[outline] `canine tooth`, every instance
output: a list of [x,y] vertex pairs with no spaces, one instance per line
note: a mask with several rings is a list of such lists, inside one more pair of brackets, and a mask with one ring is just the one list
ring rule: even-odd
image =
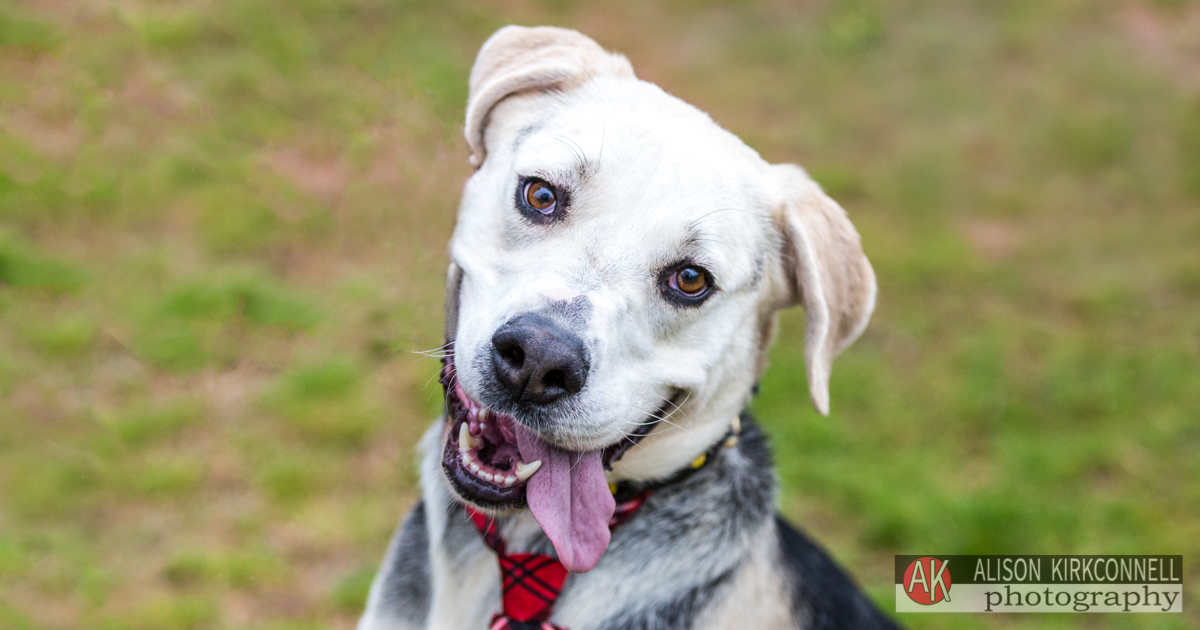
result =
[[516,482],[517,478],[512,475],[507,475],[504,480],[504,485],[509,486]]
[[540,468],[542,464],[541,460],[537,460],[531,463],[518,462],[515,467],[516,474],[516,478],[522,481],[526,480],[536,472]]
[[480,464],[477,463],[472,461],[469,465],[470,470],[474,473],[478,473],[480,470]]
[[478,447],[478,442],[470,433],[467,423],[460,424],[459,439],[459,447],[460,451],[466,451]]

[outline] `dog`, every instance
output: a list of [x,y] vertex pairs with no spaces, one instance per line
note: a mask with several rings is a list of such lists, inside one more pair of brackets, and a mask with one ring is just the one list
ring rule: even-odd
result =
[[828,379],[834,357],[861,334],[875,305],[876,279],[847,214],[797,165],[772,165],[702,112],[636,76],[629,61],[574,30],[508,26],[485,42],[470,74],[465,133],[475,171],[465,185],[450,251],[446,290],[446,341],[442,375],[447,411],[422,437],[421,498],[397,530],[370,591],[360,630],[433,629],[894,628],[825,553],[775,514],[776,484],[765,436],[744,410],[765,367],[779,309],[800,304],[806,313],[806,368],[811,401],[821,414],[829,413]]

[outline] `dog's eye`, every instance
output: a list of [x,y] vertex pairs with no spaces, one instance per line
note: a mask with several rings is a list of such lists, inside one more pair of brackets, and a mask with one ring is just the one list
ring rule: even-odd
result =
[[554,212],[557,202],[557,196],[555,191],[550,185],[545,182],[533,180],[526,183],[523,195],[526,202],[530,207],[543,214],[548,215]]
[[708,272],[699,267],[690,265],[678,269],[668,277],[668,283],[671,288],[689,298],[695,298],[700,297],[708,291],[710,284]]

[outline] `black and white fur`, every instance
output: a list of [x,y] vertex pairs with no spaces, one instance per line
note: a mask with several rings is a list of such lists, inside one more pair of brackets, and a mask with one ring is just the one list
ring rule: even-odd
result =
[[[569,576],[550,622],[574,630],[696,628],[894,628],[826,554],[777,516],[774,472],[764,435],[743,410],[764,367],[778,309],[798,303],[806,308],[808,373],[811,399],[821,413],[828,412],[827,382],[834,357],[863,331],[874,305],[875,279],[846,214],[797,167],[771,165],[693,107],[636,78],[628,62],[575,32],[561,29],[506,27],[485,43],[472,74],[466,133],[476,171],[464,190],[447,287],[447,338],[454,343],[453,362],[464,391],[482,404],[499,405],[484,358],[488,340],[503,323],[522,313],[538,312],[579,333],[589,352],[588,386],[567,401],[523,417],[521,408],[504,409],[564,448],[591,450],[618,442],[665,408],[671,415],[612,466],[608,481],[659,486],[636,513],[614,530],[609,548],[592,571]],[[423,437],[422,497],[398,530],[373,585],[359,630],[483,630],[501,605],[497,560],[465,515],[462,497],[449,484],[441,466],[448,424],[439,419]],[[512,209],[517,178],[532,173],[570,191],[571,211],[558,225],[531,225]],[[703,303],[685,307],[663,302],[659,271],[680,260],[703,262],[719,288]],[[510,552],[554,553],[528,509],[514,509],[497,515]],[[741,434],[694,473],[682,474],[693,460],[719,442],[740,413]]]
[[[697,628],[773,628],[848,629],[895,628],[891,621],[878,612],[826,553],[780,518],[774,509],[776,488],[769,450],[763,434],[749,416],[743,415],[740,439],[702,468],[678,483],[653,492],[640,510],[615,530],[608,551],[593,572],[569,576],[552,621],[572,630],[655,630]],[[359,628],[484,628],[499,605],[499,581],[494,556],[457,502],[440,482],[425,485],[426,493],[398,529],[371,592],[371,599]],[[548,554],[553,550],[526,513],[512,516],[502,524],[504,536],[515,550]],[[426,470],[426,478],[440,476],[440,470]]]

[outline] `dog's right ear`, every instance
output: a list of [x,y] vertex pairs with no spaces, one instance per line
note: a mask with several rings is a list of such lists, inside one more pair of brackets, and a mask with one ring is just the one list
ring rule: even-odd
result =
[[486,156],[485,131],[491,110],[505,97],[527,91],[567,90],[597,76],[635,77],[632,67],[624,56],[607,52],[591,39],[575,31],[560,28],[507,26],[494,33],[480,50],[470,76],[464,135],[471,150],[470,163],[478,169]]

